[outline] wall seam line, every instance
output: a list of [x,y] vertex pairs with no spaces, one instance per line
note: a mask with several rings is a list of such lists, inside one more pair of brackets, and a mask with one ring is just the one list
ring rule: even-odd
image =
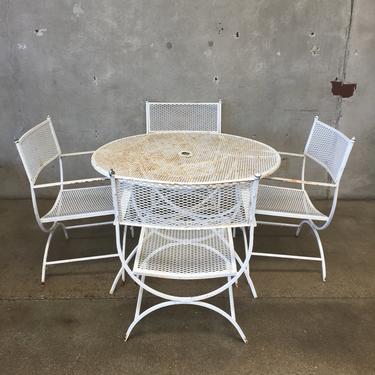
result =
[[[354,1],[356,0],[350,0],[350,12],[348,24],[346,31],[343,61],[340,73],[339,75],[342,82],[344,83],[346,78],[346,74],[349,55],[349,46],[352,28],[353,21]],[[334,126],[338,131],[340,122],[342,115],[342,106],[343,100],[341,96],[338,96],[336,106],[336,117]],[[330,188],[327,188],[327,199],[333,198],[332,196]],[[329,182],[330,178],[329,174],[327,173],[326,181]]]

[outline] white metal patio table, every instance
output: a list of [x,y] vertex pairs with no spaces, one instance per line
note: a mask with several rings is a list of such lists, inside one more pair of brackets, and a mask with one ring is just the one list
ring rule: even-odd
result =
[[93,153],[91,161],[95,170],[108,177],[111,170],[116,171],[116,176],[130,180],[159,183],[180,184],[211,184],[244,181],[250,181],[257,173],[262,178],[271,174],[279,168],[281,159],[279,153],[271,147],[256,140],[222,133],[196,132],[157,132],[118,139],[102,146]]

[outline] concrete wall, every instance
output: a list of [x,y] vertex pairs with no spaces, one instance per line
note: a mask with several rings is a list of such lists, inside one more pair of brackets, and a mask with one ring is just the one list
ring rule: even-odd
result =
[[[0,197],[29,197],[28,185],[12,139],[51,114],[63,152],[94,149],[112,139],[145,132],[144,101],[212,101],[223,98],[223,131],[257,139],[265,142],[280,150],[302,151],[314,115],[358,138],[342,185],[343,197],[375,197],[374,155],[371,149],[375,142],[374,123],[374,34],[375,4],[372,0],[304,0],[263,1],[257,0],[157,1],[135,0],[73,0],[23,0],[0,0]],[[330,81],[336,78],[357,82],[358,88],[352,98],[344,99],[332,95]],[[295,166],[287,162],[282,172],[289,175]],[[82,176],[88,168],[83,163],[75,165]]]

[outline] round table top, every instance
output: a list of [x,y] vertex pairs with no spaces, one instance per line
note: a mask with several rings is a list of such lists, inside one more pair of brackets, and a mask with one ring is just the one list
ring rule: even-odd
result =
[[196,132],[156,132],[147,134],[133,136],[119,139],[104,145],[95,151],[92,156],[92,166],[100,173],[108,177],[110,170],[114,171],[116,177],[147,182],[181,184],[201,184],[220,183],[252,180],[257,173],[263,178],[278,169],[281,160],[278,152],[269,146],[260,142],[243,137],[220,133]]

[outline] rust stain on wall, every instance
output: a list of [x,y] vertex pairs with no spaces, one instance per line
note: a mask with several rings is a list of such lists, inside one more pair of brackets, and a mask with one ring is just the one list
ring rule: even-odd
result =
[[357,83],[343,83],[342,81],[338,81],[337,78],[333,81],[331,81],[332,89],[332,94],[336,96],[340,96],[343,98],[348,98],[352,96],[357,87]]

